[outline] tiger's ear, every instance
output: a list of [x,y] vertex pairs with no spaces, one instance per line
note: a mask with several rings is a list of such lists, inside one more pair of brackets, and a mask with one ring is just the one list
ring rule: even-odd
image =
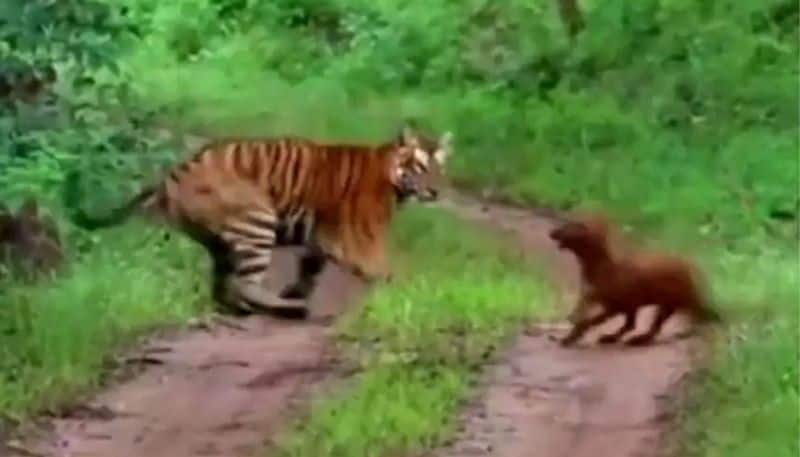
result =
[[416,149],[407,145],[408,144],[404,144],[400,147],[397,147],[392,151],[395,162],[399,165],[404,163],[411,159]]
[[452,132],[448,131],[443,134],[439,140],[437,149],[434,154],[434,159],[441,165],[443,165],[451,154],[453,149],[452,144],[452,139],[453,137]]
[[402,128],[399,137],[401,144],[415,148],[419,147],[419,139],[415,130],[410,123],[406,123]]

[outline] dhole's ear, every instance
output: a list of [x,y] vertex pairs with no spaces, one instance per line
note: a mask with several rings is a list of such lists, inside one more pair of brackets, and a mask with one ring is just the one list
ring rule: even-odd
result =
[[434,159],[441,165],[443,165],[451,154],[452,152],[452,139],[453,137],[452,132],[448,131],[443,134],[439,140],[437,149],[434,154]]
[[597,212],[583,212],[577,216],[576,221],[582,225],[586,231],[603,238],[607,238],[611,232],[612,228],[610,220],[604,215]]

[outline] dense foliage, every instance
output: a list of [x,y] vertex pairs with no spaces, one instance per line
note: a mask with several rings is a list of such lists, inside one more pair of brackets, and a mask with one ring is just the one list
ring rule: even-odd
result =
[[136,35],[136,27],[118,8],[101,1],[5,1],[0,12],[0,139],[3,152],[0,156],[0,193],[5,200],[15,202],[26,195],[52,201],[59,191],[58,185],[65,170],[78,165],[76,161],[82,158],[100,157],[103,162],[131,160],[131,153],[151,152],[158,141],[144,133],[139,125],[144,114],[130,101],[129,84],[119,60],[121,51]]

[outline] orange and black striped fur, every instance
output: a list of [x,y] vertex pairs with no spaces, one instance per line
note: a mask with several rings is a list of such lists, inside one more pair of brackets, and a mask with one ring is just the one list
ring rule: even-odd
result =
[[[314,288],[316,278],[329,258],[368,281],[390,278],[384,253],[387,229],[397,204],[409,199],[431,201],[438,198],[438,187],[443,181],[443,166],[451,149],[451,136],[449,132],[436,142],[418,135],[408,127],[393,141],[374,146],[319,143],[295,137],[217,141],[200,148],[193,157],[172,170],[167,179],[141,192],[128,203],[105,218],[94,219],[79,210],[72,215],[75,224],[89,230],[119,224],[137,210],[153,216],[185,233],[205,247],[213,261],[213,296],[220,303],[244,312],[267,311],[287,306],[306,316],[306,306],[289,305],[287,301],[306,299]],[[306,248],[299,261],[298,279],[277,295],[267,290],[264,279],[271,262],[272,248],[303,244]],[[74,173],[66,182],[65,201],[67,208],[77,208],[79,197],[77,177]]]

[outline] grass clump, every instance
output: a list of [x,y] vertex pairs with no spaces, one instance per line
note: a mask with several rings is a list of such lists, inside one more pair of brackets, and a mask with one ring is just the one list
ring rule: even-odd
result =
[[798,332],[800,322],[797,292],[800,288],[800,273],[797,268],[797,257],[767,247],[759,257],[722,253],[709,262],[720,303],[724,306],[728,327],[722,335],[720,344],[715,345],[711,360],[694,375],[686,407],[680,414],[683,430],[677,455],[743,457],[767,454],[785,457],[795,456],[798,452],[797,434],[800,427],[800,392],[798,388],[800,351],[798,347]]
[[8,281],[3,284],[0,314],[0,412],[7,419],[21,420],[41,411],[54,411],[67,404],[78,394],[98,385],[106,371],[109,356],[146,331],[165,324],[181,322],[203,311],[200,300],[206,297],[204,277],[200,277],[196,268],[199,252],[186,242],[163,243],[154,241],[154,232],[135,226],[117,230],[103,235],[98,246],[53,278],[36,284]]
[[545,305],[551,292],[523,260],[506,246],[473,229],[467,228],[452,216],[433,209],[409,207],[398,219],[394,238],[399,258],[397,283],[382,286],[369,295],[362,309],[340,322],[340,335],[350,341],[347,352],[363,369],[341,394],[315,403],[306,422],[280,441],[278,456],[297,457],[410,455],[439,444],[452,432],[458,410],[470,391],[481,363],[527,321],[548,311]]

